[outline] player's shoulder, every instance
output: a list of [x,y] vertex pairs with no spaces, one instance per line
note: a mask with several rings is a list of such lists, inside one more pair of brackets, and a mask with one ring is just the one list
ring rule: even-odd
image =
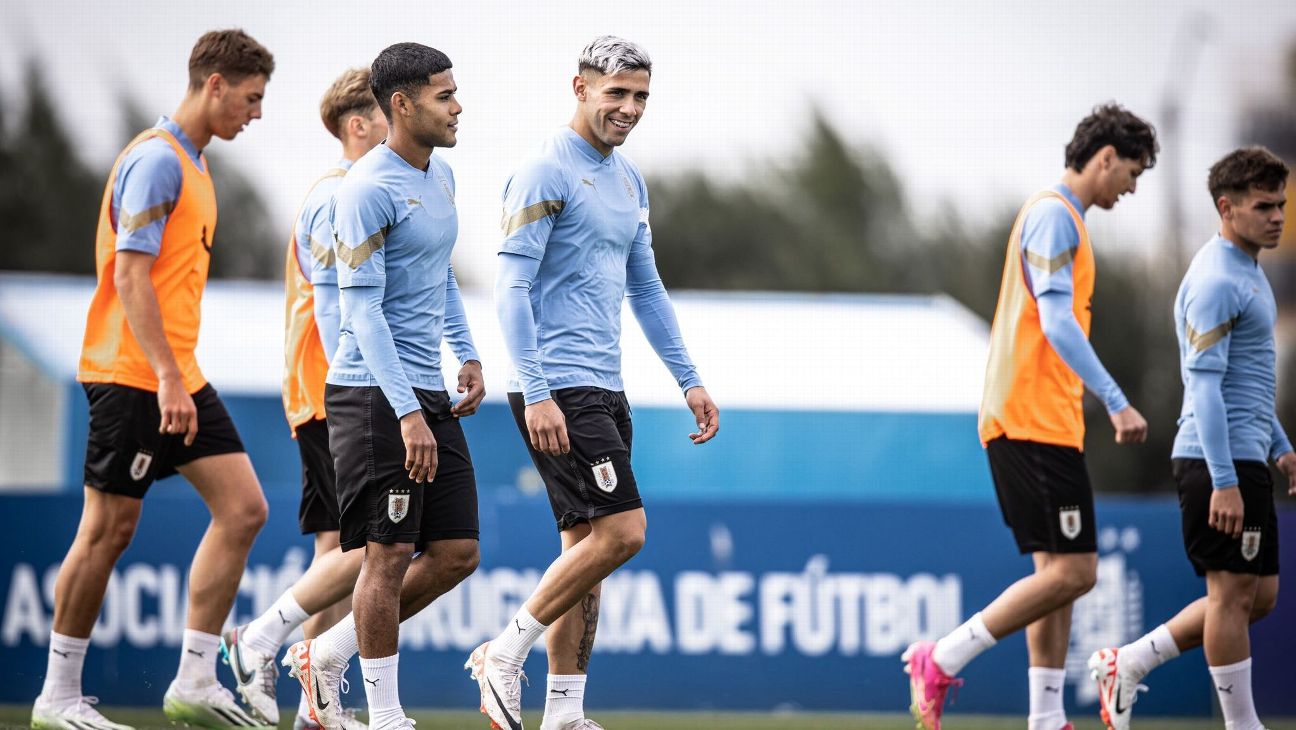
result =
[[160,173],[174,171],[180,173],[180,161],[175,149],[166,139],[159,135],[148,138],[134,145],[126,152],[122,162],[122,169],[129,170],[145,170]]
[[552,189],[563,190],[567,189],[571,168],[561,153],[555,150],[551,144],[529,154],[516,165],[509,181],[509,188],[518,191],[543,189],[548,190]]

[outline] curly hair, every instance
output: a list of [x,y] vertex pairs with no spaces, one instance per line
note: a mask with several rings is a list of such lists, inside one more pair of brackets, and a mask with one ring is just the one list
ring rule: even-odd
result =
[[1073,138],[1065,150],[1065,166],[1080,172],[1099,150],[1111,144],[1121,158],[1140,160],[1146,170],[1154,167],[1159,149],[1155,130],[1149,123],[1115,103],[1108,103],[1097,107],[1077,125]]

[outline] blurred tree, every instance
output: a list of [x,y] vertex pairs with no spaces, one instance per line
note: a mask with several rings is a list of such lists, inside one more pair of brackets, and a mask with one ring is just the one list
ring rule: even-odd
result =
[[[651,182],[654,240],[660,272],[669,286],[682,288],[859,292],[947,293],[988,321],[993,316],[1002,273],[1004,250],[1016,209],[1007,203],[993,225],[981,229],[967,224],[947,205],[942,218],[918,228],[909,215],[900,183],[885,160],[872,151],[853,151],[825,118],[816,113],[801,154],[785,169],[771,168],[739,180],[720,182],[694,170]],[[1149,445],[1138,447],[1115,446],[1106,411],[1091,396],[1087,401],[1089,467],[1095,486],[1104,490],[1152,490],[1170,486],[1168,461],[1179,405],[1177,350],[1170,314],[1178,273],[1144,265],[1139,258],[1105,253],[1098,242],[1099,274],[1094,309],[1093,342],[1103,361],[1151,424]]]
[[104,177],[95,174],[77,157],[72,140],[60,122],[58,113],[49,94],[39,64],[30,62],[25,73],[25,107],[19,120],[11,127],[7,120],[0,120],[0,218],[4,223],[9,244],[0,248],[0,269],[94,273],[93,243]]
[[[0,248],[0,269],[94,274],[95,266],[93,245],[107,169],[94,170],[81,160],[53,102],[39,65],[34,61],[27,65],[23,93],[26,103],[19,120],[12,122],[0,115],[0,217],[12,244]],[[280,276],[288,223],[274,225],[258,190],[236,165],[207,149],[220,207],[219,223],[213,241],[212,277],[273,278]],[[122,144],[155,122],[124,94],[121,110],[127,135]]]

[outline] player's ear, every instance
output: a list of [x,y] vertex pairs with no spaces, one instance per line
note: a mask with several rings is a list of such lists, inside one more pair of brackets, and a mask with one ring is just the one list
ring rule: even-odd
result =
[[573,90],[577,100],[582,102],[585,101],[588,90],[588,86],[583,75],[578,73],[573,79]]

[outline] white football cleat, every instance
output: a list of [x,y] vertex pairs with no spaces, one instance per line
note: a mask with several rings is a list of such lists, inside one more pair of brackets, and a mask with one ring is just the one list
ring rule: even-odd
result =
[[265,654],[249,646],[243,640],[246,627],[234,627],[222,635],[220,652],[225,662],[231,669],[237,684],[237,691],[253,714],[269,725],[277,725],[279,721],[279,711],[276,695],[276,683],[278,679],[278,669],[273,654]]
[[176,723],[220,730],[231,728],[253,728],[261,730],[274,730],[274,726],[248,713],[236,702],[232,693],[218,682],[213,680],[190,688],[176,680],[172,682],[164,697],[163,711],[166,717]]
[[344,713],[341,706],[340,689],[346,664],[328,659],[312,651],[316,640],[305,640],[290,646],[281,664],[290,668],[289,675],[297,678],[308,701],[313,720],[327,730],[338,730],[344,726]]
[[494,730],[523,730],[522,717],[520,707],[521,681],[527,679],[519,666],[511,666],[487,657],[489,642],[485,642],[473,651],[463,668],[470,670],[470,677],[478,682],[481,700],[480,711],[490,719]]
[[1126,671],[1122,671],[1119,650],[1114,647],[1097,650],[1089,659],[1087,665],[1092,678],[1097,681],[1101,718],[1107,730],[1129,730],[1132,705],[1137,701],[1138,693],[1147,691],[1147,687],[1141,684]]
[[39,695],[32,708],[31,727],[37,730],[135,730],[130,726],[111,722],[93,707],[99,700],[94,697],[77,697],[61,702],[49,702]]

